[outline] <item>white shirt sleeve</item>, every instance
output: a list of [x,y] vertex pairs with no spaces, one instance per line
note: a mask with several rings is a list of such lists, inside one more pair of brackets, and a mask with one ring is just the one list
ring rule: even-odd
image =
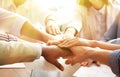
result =
[[40,58],[41,52],[42,52],[41,47],[41,45],[37,43],[32,43],[25,41],[21,40],[23,41],[12,41],[8,42],[4,41],[0,41],[0,55],[1,53],[0,60],[0,64],[6,64],[11,63],[22,62],[27,61],[25,62],[29,61],[32,61],[36,59]]
[[20,35],[20,31],[22,27],[22,26],[27,20],[27,19],[15,13],[5,10],[1,8],[0,9],[0,24],[1,22],[0,27],[0,31],[5,32],[9,32],[19,36]]

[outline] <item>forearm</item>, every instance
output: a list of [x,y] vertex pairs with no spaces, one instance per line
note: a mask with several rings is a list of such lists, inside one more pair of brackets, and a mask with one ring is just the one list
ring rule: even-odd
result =
[[89,56],[88,54],[89,58],[90,58],[96,61],[100,61],[100,62],[109,66],[110,66],[113,72],[114,73],[118,76],[120,76],[120,71],[119,73],[120,69],[119,70],[120,66],[120,49],[118,50],[112,51],[106,50],[102,50],[98,52],[94,51],[96,52],[89,52]]
[[19,42],[9,41],[11,42],[1,41],[0,42],[1,46],[0,51],[1,49],[0,54],[1,54],[0,59],[0,65],[7,64],[15,63],[20,62],[27,62],[32,61],[38,58],[41,54],[41,49],[40,45],[34,43],[24,42],[26,41]]
[[24,23],[21,30],[21,35],[27,36],[33,39],[34,39],[46,42],[48,41],[48,38],[46,38],[50,36],[50,35],[35,28],[32,24],[27,21],[27,22]]
[[90,43],[93,44],[90,46],[94,47],[98,47],[103,49],[112,50],[120,49],[120,45],[116,44],[112,44],[105,42],[103,42],[94,40]]
[[89,59],[90,58],[93,59],[95,61],[99,61],[104,64],[109,65],[109,59],[111,51],[107,50],[99,50],[99,49],[96,51],[97,50],[93,51],[89,51],[87,55]]

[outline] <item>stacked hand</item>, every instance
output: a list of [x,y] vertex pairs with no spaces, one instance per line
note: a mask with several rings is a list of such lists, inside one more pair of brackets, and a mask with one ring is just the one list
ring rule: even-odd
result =
[[[57,41],[59,40],[53,40],[48,42],[47,44],[50,45],[56,45],[62,48],[69,48],[74,55],[73,59],[75,60],[70,59],[72,60],[70,61],[74,61],[70,63],[73,65],[73,64],[78,62],[81,63],[81,65],[86,66],[90,66],[93,62],[97,63],[95,64],[99,66],[101,64],[97,61],[93,61],[92,59],[87,59],[89,58],[84,59],[85,55],[82,53],[86,53],[86,51],[88,51],[90,49],[97,49],[95,48],[90,48],[93,46],[91,41],[86,39],[76,37],[74,38],[70,38],[64,39]],[[81,59],[81,60],[79,59],[80,57]],[[81,61],[82,59],[84,61]],[[77,62],[74,62],[75,61]]]
[[59,40],[51,40],[46,43],[49,45],[56,45],[63,48],[69,48],[75,46],[92,46],[91,41],[89,40],[84,39],[76,37],[72,38],[68,38],[64,39],[57,41]]
[[42,46],[42,52],[43,50],[42,55],[49,63],[50,63],[54,65],[59,69],[62,71],[64,70],[64,68],[57,60],[58,58],[63,57],[64,58],[72,55],[72,54],[69,50],[65,49],[62,49],[56,46]]
[[[70,64],[73,65],[77,63],[81,63],[81,65],[86,66],[90,66],[93,62],[93,60],[89,58],[89,52],[95,52],[93,51],[97,52],[95,51],[100,49],[96,48],[94,48],[82,46],[75,46],[77,47],[72,47],[71,50],[74,56],[73,55],[70,59],[69,57],[68,60],[67,59],[66,64]],[[96,65],[98,65],[99,67],[100,63],[96,61]]]

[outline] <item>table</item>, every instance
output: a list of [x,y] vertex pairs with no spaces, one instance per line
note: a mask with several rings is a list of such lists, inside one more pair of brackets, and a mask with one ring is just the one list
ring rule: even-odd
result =
[[25,63],[26,67],[27,68],[22,68],[16,69],[12,68],[14,69],[0,69],[0,77],[30,77],[31,73],[32,68],[31,70],[30,66],[31,68],[31,63]]

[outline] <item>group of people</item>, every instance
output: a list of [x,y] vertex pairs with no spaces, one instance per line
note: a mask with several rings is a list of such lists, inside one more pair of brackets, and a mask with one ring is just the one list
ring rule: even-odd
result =
[[[2,8],[0,8],[0,23],[1,21],[0,30],[0,42],[1,46],[0,49],[0,53],[2,54],[0,58],[0,63],[1,65],[6,64],[20,62],[28,62],[40,58],[40,55],[44,57],[46,61],[50,62],[58,68],[63,71],[64,67],[56,60],[61,57],[66,58],[67,58],[66,64],[70,64],[73,65],[77,63],[81,63],[84,62],[82,65],[91,65],[91,63],[96,62],[98,61],[111,67],[112,71],[119,77],[120,76],[119,63],[120,57],[119,59],[120,51],[120,21],[119,19],[120,13],[118,4],[117,7],[114,3],[115,0],[77,0],[77,4],[73,18],[69,23],[67,22],[66,26],[63,33],[62,33],[65,36],[61,37],[64,39],[56,40],[54,35],[56,35],[61,34],[60,28],[59,19],[57,19],[57,15],[54,14],[56,13],[50,13],[45,17],[46,32],[41,31],[43,30],[38,29],[26,18],[15,13],[6,10]],[[110,43],[114,43],[115,44],[110,44]],[[88,60],[85,63],[84,61]],[[77,26],[79,26],[79,30],[78,28]]]

